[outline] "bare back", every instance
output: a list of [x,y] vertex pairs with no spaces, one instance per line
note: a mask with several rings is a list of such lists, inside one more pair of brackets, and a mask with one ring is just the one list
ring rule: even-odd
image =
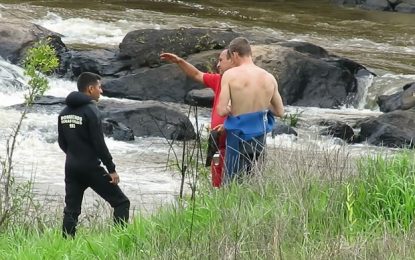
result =
[[276,82],[273,76],[263,69],[253,64],[247,64],[236,67],[229,70],[229,86],[231,105],[231,114],[236,115],[266,110],[269,109],[271,100],[273,96]]

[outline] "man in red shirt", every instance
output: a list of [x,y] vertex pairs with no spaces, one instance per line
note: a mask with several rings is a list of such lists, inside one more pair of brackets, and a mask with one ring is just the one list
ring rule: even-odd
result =
[[219,133],[218,149],[219,151],[219,162],[212,160],[211,166],[212,180],[212,185],[215,187],[220,187],[223,179],[223,170],[225,151],[226,144],[225,143],[226,139],[223,126],[226,116],[219,116],[216,110],[219,95],[221,91],[221,77],[225,71],[233,67],[233,64],[231,60],[227,55],[227,48],[220,53],[217,65],[217,67],[219,74],[215,73],[206,73],[202,72],[188,62],[174,54],[170,53],[162,53],[160,56],[161,60],[168,61],[177,64],[183,71],[186,75],[196,81],[201,83],[210,88],[214,91],[214,102],[211,117],[211,130]]

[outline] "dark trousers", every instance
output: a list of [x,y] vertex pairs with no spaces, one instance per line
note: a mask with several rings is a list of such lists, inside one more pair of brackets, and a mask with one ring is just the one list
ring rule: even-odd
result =
[[254,172],[254,164],[262,164],[264,156],[264,152],[266,144],[266,134],[262,135],[252,138],[249,140],[242,140],[239,136],[231,134],[227,134],[227,143],[225,155],[226,173],[226,182],[229,182],[235,179],[240,180],[247,175],[252,175]]
[[116,185],[109,183],[110,179],[111,179],[106,171],[102,167],[98,167],[94,170],[90,171],[80,171],[65,169],[65,204],[63,222],[63,237],[74,236],[76,232],[76,227],[81,210],[82,201],[85,190],[89,187],[93,189],[96,193],[109,203],[114,210],[113,216],[114,218],[114,223],[123,225],[128,222],[129,214],[130,201],[121,190],[118,185]]

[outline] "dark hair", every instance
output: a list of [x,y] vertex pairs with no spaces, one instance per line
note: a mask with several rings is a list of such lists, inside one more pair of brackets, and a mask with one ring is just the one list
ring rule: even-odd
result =
[[239,56],[243,57],[244,56],[250,56],[253,54],[252,53],[249,41],[246,38],[242,37],[237,37],[230,42],[228,50],[228,55],[227,53],[228,59],[231,58],[231,54],[234,52],[237,52]]
[[77,85],[78,91],[83,92],[85,92],[88,86],[92,85],[96,85],[101,78],[100,76],[94,73],[88,72],[84,72],[80,74],[77,81]]

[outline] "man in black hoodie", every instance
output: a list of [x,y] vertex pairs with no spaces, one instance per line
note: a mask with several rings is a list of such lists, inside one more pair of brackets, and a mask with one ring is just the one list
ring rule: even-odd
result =
[[[81,206],[84,192],[89,186],[113,207],[114,211],[114,222],[122,225],[128,222],[130,202],[118,186],[119,180],[111,155],[105,143],[102,129],[100,113],[96,105],[102,91],[101,87],[100,76],[87,72],[83,72],[79,77],[77,83],[78,90],[71,93],[67,96],[66,101],[67,106],[61,112],[58,119],[58,140],[60,148],[66,153],[65,172],[65,204],[63,222],[63,237],[75,236],[77,222],[81,211]],[[107,170],[100,166],[101,162],[106,166]]]

